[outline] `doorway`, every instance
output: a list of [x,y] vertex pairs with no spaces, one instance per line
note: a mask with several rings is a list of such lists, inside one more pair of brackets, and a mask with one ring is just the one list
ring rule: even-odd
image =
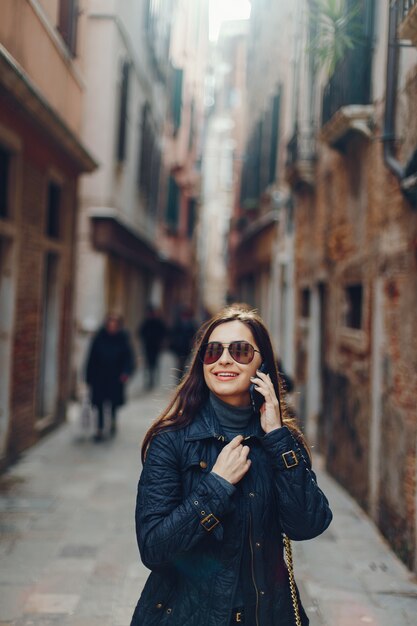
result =
[[11,376],[12,366],[12,348],[13,328],[15,297],[15,282],[13,270],[13,240],[5,237],[0,237],[0,369],[1,373],[0,380],[0,457],[4,455],[6,446],[10,415]]
[[57,254],[49,252],[45,258],[43,289],[43,300],[42,304],[43,310],[41,345],[41,356],[38,401],[38,415],[39,419],[54,416],[58,395],[59,367],[59,330],[60,326],[59,303],[59,258]]

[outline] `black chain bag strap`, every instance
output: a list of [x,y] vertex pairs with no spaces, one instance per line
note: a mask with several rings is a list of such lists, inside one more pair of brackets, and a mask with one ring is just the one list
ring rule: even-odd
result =
[[287,535],[283,534],[283,539],[284,545],[285,555],[289,577],[290,590],[296,626],[302,626],[297,595],[294,575],[292,547],[291,542]]

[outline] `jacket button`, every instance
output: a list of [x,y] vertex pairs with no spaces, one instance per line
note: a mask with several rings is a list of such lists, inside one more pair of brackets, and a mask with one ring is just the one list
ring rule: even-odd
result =
[[199,464],[202,469],[206,469],[207,467],[207,462],[206,462],[202,460]]
[[261,543],[257,542],[255,543],[257,544],[255,544],[257,548],[260,548],[261,547]]
[[254,496],[255,498],[255,493],[251,492],[249,493],[249,497],[253,498]]
[[265,595],[265,591],[262,591],[261,589],[260,594],[261,595],[263,595],[261,596]]
[[161,604],[163,603],[157,603],[156,606],[157,609],[161,609],[163,605]]

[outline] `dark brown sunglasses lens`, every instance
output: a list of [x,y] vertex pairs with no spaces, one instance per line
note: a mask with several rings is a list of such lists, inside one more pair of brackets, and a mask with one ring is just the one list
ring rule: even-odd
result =
[[205,351],[203,360],[205,364],[211,364],[217,361],[220,357],[222,353],[223,349],[222,344],[218,343],[212,343],[207,346]]
[[229,347],[229,351],[232,357],[239,363],[243,364],[247,364],[251,362],[254,355],[254,350],[250,343],[244,342],[233,342]]

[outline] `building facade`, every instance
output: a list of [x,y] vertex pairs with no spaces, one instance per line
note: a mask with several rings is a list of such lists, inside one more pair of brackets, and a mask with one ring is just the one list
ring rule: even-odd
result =
[[82,140],[82,105],[84,94],[83,71],[81,54],[82,18],[75,9],[75,2],[11,0],[3,3],[0,27],[0,369],[0,465],[6,464],[64,418],[71,381],[70,376],[72,325],[74,301],[74,249],[77,215],[78,179],[82,173],[94,171],[96,164]]
[[175,322],[184,307],[194,315],[198,315],[201,301],[198,264],[196,227],[199,219],[202,187],[202,160],[205,130],[205,79],[207,68],[209,47],[208,32],[208,0],[178,0],[175,9],[171,40],[170,61],[171,82],[167,114],[164,130],[164,153],[163,157],[164,193],[161,201],[157,235],[161,253],[165,260],[164,287],[164,300],[169,322]]
[[254,0],[252,4],[247,49],[247,60],[244,133],[239,156],[235,164],[237,182],[230,240],[230,291],[235,299],[244,301],[258,309],[270,327],[276,348],[288,373],[292,375],[294,367],[293,348],[294,332],[293,295],[294,251],[293,215],[290,192],[285,175],[286,145],[290,138],[294,120],[294,112],[292,108],[293,82],[292,68],[297,51],[298,3],[277,3],[272,9],[265,0]]
[[[416,297],[417,264],[416,161],[417,136],[415,123],[417,50],[408,43],[415,38],[416,3],[358,1],[344,3],[348,26],[346,34],[352,40],[330,72],[306,59],[300,63],[300,94],[305,86],[313,88],[293,103],[300,111],[288,149],[288,179],[292,187],[295,210],[296,379],[300,395],[299,410],[334,476],[347,488],[372,517],[406,565],[417,570],[417,446],[417,390]],[[320,27],[320,16],[312,10],[305,6],[310,22],[304,36],[307,49],[314,52],[314,29]],[[301,115],[308,96],[313,105],[311,118]]]
[[163,132],[169,75],[170,19],[173,13],[173,3],[168,0],[164,3],[146,2],[86,2],[86,35],[85,68],[87,90],[83,118],[83,136],[94,149],[101,164],[92,176],[84,177],[80,197],[81,208],[78,235],[75,371],[78,376],[82,375],[87,348],[91,335],[102,323],[106,314],[111,311],[122,313],[127,329],[135,331],[147,305],[153,298],[158,305],[160,296],[156,282],[160,275],[160,262],[156,241]]
[[[202,105],[197,79],[204,47],[204,31],[200,30],[198,39],[183,38],[180,29],[185,22],[190,30],[204,20],[204,13],[195,16],[196,3],[171,0],[121,3],[96,0],[86,3],[86,75],[87,91],[84,114],[84,136],[101,160],[96,174],[83,178],[79,240],[75,371],[82,374],[88,344],[92,333],[98,328],[107,312],[116,310],[123,315],[126,326],[134,336],[149,303],[161,308],[168,323],[172,320],[173,302],[190,297],[194,277],[193,232],[199,189],[196,169],[198,132],[194,131]],[[179,54],[180,41],[185,49]]]
[[[323,453],[329,471],[346,487],[377,524],[400,557],[411,568],[417,571],[417,354],[416,333],[417,134],[415,117],[417,89],[417,9],[416,2],[355,0],[337,3],[339,14],[332,14],[333,4],[308,0],[273,5],[262,0],[253,0],[248,55],[246,146],[241,173],[234,248],[234,286],[239,297],[258,307],[270,326],[285,369],[294,376],[296,387],[296,410],[310,443]],[[335,32],[341,45],[334,46],[328,32]]]
[[205,137],[203,168],[203,189],[198,242],[200,276],[199,283],[202,295],[202,307],[207,314],[213,314],[226,304],[230,295],[228,280],[229,259],[233,257],[234,244],[229,239],[230,226],[234,218],[234,191],[238,174],[237,166],[243,151],[244,111],[244,101],[246,70],[246,53],[248,20],[227,21],[222,25],[217,42],[212,44],[211,55],[206,86],[206,111],[207,117]]

